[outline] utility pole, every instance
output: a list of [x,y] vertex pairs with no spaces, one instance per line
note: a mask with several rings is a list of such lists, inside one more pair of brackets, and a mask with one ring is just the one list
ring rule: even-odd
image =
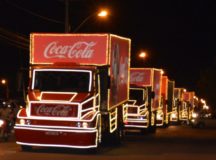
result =
[[65,33],[69,33],[70,32],[69,19],[69,0],[65,0]]

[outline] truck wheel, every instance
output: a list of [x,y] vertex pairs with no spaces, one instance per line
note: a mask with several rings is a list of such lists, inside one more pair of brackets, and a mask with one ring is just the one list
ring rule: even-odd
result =
[[122,143],[121,142],[123,138],[123,136],[124,136],[122,127],[118,128],[113,134],[114,134],[114,143],[118,145]]
[[9,138],[10,135],[9,134],[5,129],[0,129],[0,139],[1,137],[3,141],[7,142]]
[[9,136],[6,132],[3,136],[3,139],[6,143],[8,141],[9,137]]
[[97,129],[98,131],[97,144],[96,148],[89,149],[89,153],[93,153],[94,154],[100,152],[101,146],[103,141],[102,140],[102,134],[101,121],[101,117],[99,116],[98,120]]
[[31,151],[32,149],[32,147],[31,146],[21,145],[22,152],[23,151]]
[[198,125],[198,128],[203,129],[205,127],[205,123],[204,122],[200,122]]
[[153,126],[149,126],[148,130],[150,134],[151,133],[156,133],[156,126],[155,125]]
[[3,129],[0,128],[0,138],[3,137]]

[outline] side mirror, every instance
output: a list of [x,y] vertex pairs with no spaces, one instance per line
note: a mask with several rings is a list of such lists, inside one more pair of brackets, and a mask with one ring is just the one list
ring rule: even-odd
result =
[[110,82],[111,83],[110,77],[111,78],[110,76],[107,76],[107,87],[109,90],[111,86]]
[[165,100],[165,104],[168,105],[169,104],[169,100]]

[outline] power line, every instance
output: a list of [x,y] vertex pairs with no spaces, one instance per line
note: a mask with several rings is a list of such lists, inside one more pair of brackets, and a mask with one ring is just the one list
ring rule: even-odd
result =
[[[15,47],[18,48],[28,51],[29,49],[30,48],[24,47],[15,43],[13,43],[9,41],[3,41],[10,45]],[[0,34],[0,39],[2,37]]]
[[26,50],[29,50],[28,46],[25,45],[27,44],[21,43],[17,43],[17,41],[12,41],[8,38],[5,36],[0,34],[0,38],[4,40],[4,42],[8,43],[8,44],[16,47],[19,48]]
[[26,12],[27,13],[32,15],[36,17],[38,17],[44,20],[56,23],[60,24],[64,24],[65,23],[54,19],[39,15],[40,14],[31,11],[25,8],[21,7],[20,6],[16,4],[11,2],[12,1],[6,0],[5,0],[7,4],[8,2],[9,5],[13,5],[12,6]]
[[0,28],[0,33],[4,34],[8,36],[15,37],[16,39],[20,39],[20,40],[28,43],[29,42],[29,38],[26,36],[22,34],[18,33],[14,33],[5,29],[1,27]]
[[1,39],[10,45],[26,50],[29,50],[29,39],[24,36],[20,34],[11,32],[5,29],[0,27],[0,39]]

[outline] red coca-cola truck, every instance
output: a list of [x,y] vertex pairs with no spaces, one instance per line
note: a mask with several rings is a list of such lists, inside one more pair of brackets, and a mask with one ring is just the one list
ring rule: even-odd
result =
[[177,120],[178,118],[177,122],[180,123],[184,123],[188,121],[188,115],[189,117],[188,110],[188,106],[185,100],[185,97],[187,97],[186,90],[185,88],[175,88],[174,90],[175,104],[176,108],[177,106],[178,112],[178,116]]
[[23,150],[31,150],[33,146],[52,147],[83,148],[87,149],[98,148],[101,143],[107,140],[112,141],[120,141],[123,127],[123,105],[129,98],[129,79],[130,39],[111,34],[51,34],[31,33],[30,55],[29,85],[25,108],[21,109],[17,115],[17,120],[15,126],[16,143],[20,145]]
[[143,131],[147,129],[152,132],[153,131],[155,131],[157,121],[156,120],[156,114],[158,113],[160,104],[161,86],[161,77],[162,77],[160,69],[150,68],[130,68],[130,90],[129,99],[128,103],[124,106],[124,109],[126,117],[124,119],[124,126],[127,130],[132,129],[139,129]]
[[174,107],[174,90],[175,82],[169,79],[168,76],[162,76],[162,84],[161,99],[161,103],[163,107],[164,119],[164,124],[162,125],[167,126],[171,123],[169,122],[172,122],[174,117],[173,116],[176,112],[175,108]]
[[187,91],[183,93],[183,99],[187,107],[186,106],[187,110],[188,114],[187,112],[188,117],[187,118],[187,122],[190,121],[191,117],[192,119],[192,114],[194,107],[194,100],[195,92],[193,91]]

